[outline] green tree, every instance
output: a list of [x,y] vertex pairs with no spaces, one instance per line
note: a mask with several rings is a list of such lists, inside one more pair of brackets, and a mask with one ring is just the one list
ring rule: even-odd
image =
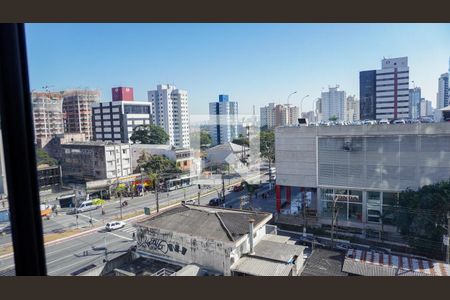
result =
[[57,164],[57,160],[53,158],[44,150],[40,148],[37,148],[36,150],[36,154],[37,164],[38,166],[42,165],[46,165],[53,166]]
[[158,155],[152,155],[147,158],[142,157],[143,159],[138,162],[138,168],[144,168],[145,172],[149,174],[153,174],[172,173],[174,174],[181,173],[181,170],[177,167],[175,162],[171,160],[164,156]]
[[249,147],[249,141],[247,137],[243,137],[242,134],[240,137],[232,140],[233,143],[239,145]]
[[165,132],[163,128],[155,125],[141,125],[134,128],[133,133],[130,138],[133,143],[150,144],[166,144],[169,140],[169,135]]
[[212,139],[210,135],[207,131],[203,130],[201,130],[200,135],[200,145],[203,146],[211,145],[212,143]]
[[425,186],[416,191],[408,189],[400,193],[399,198],[399,204],[396,208],[394,214],[394,223],[410,246],[423,253],[428,253],[439,257],[441,254],[442,237],[447,231],[443,228],[447,226],[447,214],[450,210],[450,180]]
[[329,120],[330,121],[334,121],[334,122],[338,120],[338,117],[334,115],[330,117]]
[[275,162],[275,137],[274,132],[273,130],[270,130],[266,131],[261,131],[260,134],[260,148],[261,156],[271,162]]

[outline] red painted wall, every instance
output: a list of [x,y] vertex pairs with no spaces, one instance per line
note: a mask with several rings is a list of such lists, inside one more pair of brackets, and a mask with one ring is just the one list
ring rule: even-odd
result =
[[277,185],[275,186],[276,200],[276,208],[278,213],[280,212],[281,208],[281,190],[279,185]]

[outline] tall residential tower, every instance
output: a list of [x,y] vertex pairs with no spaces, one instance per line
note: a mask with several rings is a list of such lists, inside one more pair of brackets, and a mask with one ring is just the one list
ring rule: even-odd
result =
[[179,89],[172,85],[166,84],[158,84],[156,90],[148,91],[148,100],[152,103],[152,107],[154,112],[154,124],[163,128],[169,136],[170,140],[170,144],[178,148],[190,148],[190,124],[188,106],[188,96],[187,91]]
[[213,145],[223,144],[229,142],[238,137],[238,103],[234,101],[229,101],[229,95],[219,95],[219,102],[209,102],[210,126],[210,133],[212,140]]

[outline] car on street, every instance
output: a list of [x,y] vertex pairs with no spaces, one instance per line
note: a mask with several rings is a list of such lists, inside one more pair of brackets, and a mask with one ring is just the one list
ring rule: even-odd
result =
[[208,204],[210,206],[219,206],[219,205],[221,201],[217,198],[213,198],[215,199],[211,199]]
[[196,201],[191,199],[192,200],[182,200],[182,204],[193,205],[197,204],[196,203]]
[[121,228],[125,227],[126,223],[122,221],[111,221],[113,222],[109,222],[105,225],[105,229],[108,231],[116,230]]
[[352,248],[350,244],[341,243],[337,243],[335,246],[336,249],[342,250],[346,251]]
[[245,188],[241,185],[235,185],[233,188],[233,192],[239,192],[243,190]]

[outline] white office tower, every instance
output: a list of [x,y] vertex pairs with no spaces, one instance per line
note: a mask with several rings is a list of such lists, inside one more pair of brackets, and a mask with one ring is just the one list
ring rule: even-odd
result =
[[152,91],[148,91],[148,98],[152,105],[154,112],[154,124],[163,128],[170,137],[170,144],[178,148],[190,148],[190,126],[188,106],[188,98],[187,91],[179,89],[172,85],[165,84],[157,85],[157,89]]
[[431,101],[421,98],[420,103],[420,117],[428,117],[433,116],[433,110]]
[[437,104],[437,109],[440,109],[445,107],[449,105],[449,96],[450,92],[449,79],[449,73],[445,73],[440,76],[438,83]]
[[260,121],[261,127],[267,126],[268,129],[275,127],[275,104],[273,103],[269,103],[268,105],[260,108]]
[[376,70],[376,119],[392,119],[409,118],[409,76],[408,57],[399,57],[401,58],[383,59],[382,62],[382,67],[380,70]]
[[223,144],[228,142],[232,142],[232,140],[238,138],[238,103],[233,101],[229,101],[228,95],[219,95],[219,102],[210,102],[209,105],[210,125],[209,127],[213,145]]
[[339,91],[339,86],[337,85],[334,87],[329,87],[328,92],[322,92],[321,95],[320,107],[321,115],[321,121],[327,121],[331,118],[338,118],[336,119],[342,121],[346,120],[347,103],[346,99],[346,95],[345,91]]

